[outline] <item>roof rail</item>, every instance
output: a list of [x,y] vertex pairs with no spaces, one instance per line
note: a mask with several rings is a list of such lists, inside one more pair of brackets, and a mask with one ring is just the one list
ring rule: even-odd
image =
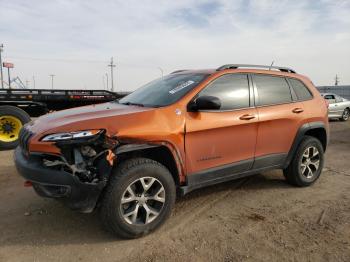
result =
[[216,71],[219,71],[227,69],[231,69],[246,68],[253,68],[266,69],[270,70],[273,69],[281,71],[282,72],[295,73],[297,72],[293,69],[286,67],[273,66],[263,65],[259,65],[241,64],[226,64],[216,69]]
[[177,70],[170,73],[171,74],[180,73],[181,72],[188,71],[188,69],[185,69],[181,70]]

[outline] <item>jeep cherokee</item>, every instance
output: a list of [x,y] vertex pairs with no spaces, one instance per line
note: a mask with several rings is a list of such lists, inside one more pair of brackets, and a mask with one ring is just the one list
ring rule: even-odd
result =
[[318,179],[322,171],[329,133],[329,128],[326,103],[310,80],[289,68],[266,66],[228,64],[212,70],[180,70],[149,83],[127,96],[117,101],[55,112],[41,117],[23,127],[20,133],[20,145],[15,151],[15,162],[18,171],[40,196],[59,199],[71,208],[83,212],[91,212],[98,207],[104,227],[121,237],[136,238],[146,234],[159,227],[170,215],[177,193],[183,195],[195,189],[255,174],[272,169],[282,169],[287,182],[300,187],[311,185]]

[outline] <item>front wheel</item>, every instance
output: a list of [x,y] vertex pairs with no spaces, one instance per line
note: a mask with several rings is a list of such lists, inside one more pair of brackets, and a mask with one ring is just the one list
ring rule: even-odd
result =
[[283,170],[284,175],[288,183],[296,186],[303,187],[308,186],[314,183],[319,177],[322,171],[324,163],[324,151],[322,145],[318,139],[309,136],[305,136],[301,142],[291,162],[287,168]]
[[101,218],[104,225],[111,232],[123,238],[136,238],[145,235],[159,227],[169,216],[175,201],[176,193],[174,181],[170,173],[164,166],[157,162],[150,159],[142,158],[128,159],[115,169],[103,199],[100,211]]
[[16,148],[19,143],[19,132],[23,125],[30,121],[30,116],[23,110],[17,107],[11,106],[0,106],[0,150],[6,150]]
[[343,112],[342,116],[340,120],[345,121],[347,121],[349,119],[350,115],[350,110],[349,109],[345,109]]

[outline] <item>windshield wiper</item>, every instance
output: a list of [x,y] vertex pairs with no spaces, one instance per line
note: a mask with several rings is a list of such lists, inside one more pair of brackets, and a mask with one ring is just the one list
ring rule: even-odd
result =
[[125,102],[126,103],[122,103],[120,104],[128,105],[132,105],[142,107],[146,106],[143,104],[139,103]]

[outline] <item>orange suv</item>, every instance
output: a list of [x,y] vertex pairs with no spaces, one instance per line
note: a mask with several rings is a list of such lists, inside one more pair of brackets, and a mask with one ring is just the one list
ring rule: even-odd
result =
[[125,238],[135,238],[146,234],[157,228],[169,217],[176,198],[176,193],[183,195],[195,189],[251,175],[273,169],[282,169],[287,182],[296,186],[309,186],[318,179],[322,171],[329,133],[329,128],[326,103],[310,80],[289,68],[281,67],[229,64],[213,70],[180,70],[149,83],[122,99],[108,103],[60,111],[43,116],[23,127],[20,133],[20,145],[15,152],[15,162],[18,171],[40,196],[55,198],[64,202],[71,208],[83,212],[90,212],[98,208],[104,225],[115,234]]

